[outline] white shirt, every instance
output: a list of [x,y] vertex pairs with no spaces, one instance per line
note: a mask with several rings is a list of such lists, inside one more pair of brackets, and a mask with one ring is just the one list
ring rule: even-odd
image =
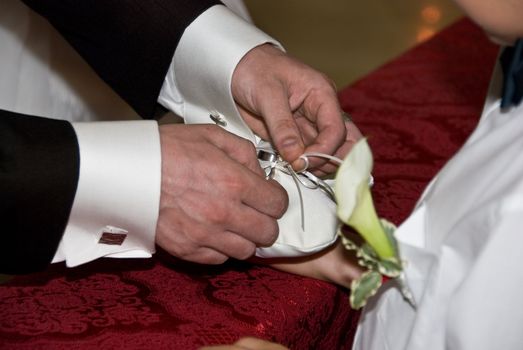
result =
[[407,260],[406,277],[418,305],[417,310],[412,309],[402,298],[393,282],[386,284],[363,310],[353,349],[370,350],[435,350],[454,349],[489,350],[493,349],[514,350],[523,349],[523,334],[520,329],[523,322],[523,276],[521,265],[523,234],[521,222],[523,218],[523,104],[504,113],[500,111],[501,71],[497,68],[479,125],[462,148],[446,165],[428,187],[413,213],[398,229],[397,233],[401,254]]
[[[107,86],[102,82],[47,22],[35,14],[18,0],[3,0],[0,4],[0,40],[2,47],[0,54],[0,108],[22,113],[71,120],[79,141],[80,157],[80,171],[78,188],[65,232],[53,262],[66,261],[68,266],[75,266],[102,257],[149,257],[154,251],[154,240],[159,207],[161,176],[161,157],[158,127],[156,121],[143,121]],[[190,122],[210,122],[208,114],[215,113],[231,117],[228,129],[233,132],[242,130],[247,138],[254,137],[250,132],[245,134],[245,126],[238,114],[230,90],[230,83],[233,71],[240,59],[252,48],[267,42],[280,44],[223,6],[214,6],[199,16],[185,31],[177,48],[158,101]],[[126,238],[121,245],[98,244],[103,232],[126,233]],[[240,15],[248,20],[248,15],[242,1],[225,1]],[[202,115],[206,120],[198,120]]]

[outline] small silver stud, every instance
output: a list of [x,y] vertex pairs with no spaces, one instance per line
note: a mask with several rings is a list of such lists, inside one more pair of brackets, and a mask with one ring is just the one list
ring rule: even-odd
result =
[[217,125],[222,126],[220,127],[225,127],[227,126],[227,122],[223,116],[216,112],[211,112],[211,113],[209,116],[212,121]]

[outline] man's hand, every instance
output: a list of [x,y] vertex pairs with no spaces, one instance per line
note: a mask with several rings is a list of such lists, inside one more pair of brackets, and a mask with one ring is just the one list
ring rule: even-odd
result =
[[[344,126],[346,131],[345,139],[341,146],[335,151],[333,155],[340,159],[344,159],[351,149],[356,142],[363,137],[360,131],[356,125],[351,121],[348,120],[344,122]],[[301,128],[302,132],[302,136],[306,141],[306,145],[314,142],[318,135],[318,133],[313,125],[302,124],[305,125]],[[334,173],[339,166],[333,163],[326,163],[319,169],[312,171],[318,176],[322,176]]]
[[215,125],[164,125],[159,128],[162,153],[162,186],[159,217],[156,232],[156,242],[164,249],[173,255],[182,259],[199,263],[216,264],[223,262],[229,258],[246,259],[253,255],[257,246],[269,246],[277,239],[278,227],[276,220],[282,216],[287,207],[288,199],[285,190],[274,181],[267,181],[258,163],[253,145],[248,141],[225,131]]
[[[244,119],[254,132],[264,139],[270,140],[285,160],[290,161],[295,169],[300,169],[305,165],[298,157],[306,152],[319,152],[333,155],[345,144],[346,131],[336,93],[333,83],[321,73],[292,58],[270,44],[266,44],[254,48],[244,56],[234,71],[232,83],[232,93]],[[312,158],[310,164],[311,169],[317,169],[325,163],[324,159]]]

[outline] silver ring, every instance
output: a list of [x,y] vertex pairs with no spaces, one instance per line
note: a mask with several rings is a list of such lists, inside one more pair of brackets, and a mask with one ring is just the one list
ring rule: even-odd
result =
[[301,155],[299,158],[303,160],[305,163],[305,164],[302,170],[297,171],[297,173],[301,173],[307,170],[310,164],[309,161],[308,157],[305,155]]
[[274,153],[264,150],[261,149],[257,151],[257,158],[263,161],[274,162],[278,160],[278,155]]

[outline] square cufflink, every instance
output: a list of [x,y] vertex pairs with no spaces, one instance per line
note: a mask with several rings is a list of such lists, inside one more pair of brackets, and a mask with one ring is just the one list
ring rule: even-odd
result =
[[127,231],[122,229],[110,226],[106,226],[102,231],[101,236],[98,242],[98,244],[114,245],[122,245],[125,240],[127,236]]

